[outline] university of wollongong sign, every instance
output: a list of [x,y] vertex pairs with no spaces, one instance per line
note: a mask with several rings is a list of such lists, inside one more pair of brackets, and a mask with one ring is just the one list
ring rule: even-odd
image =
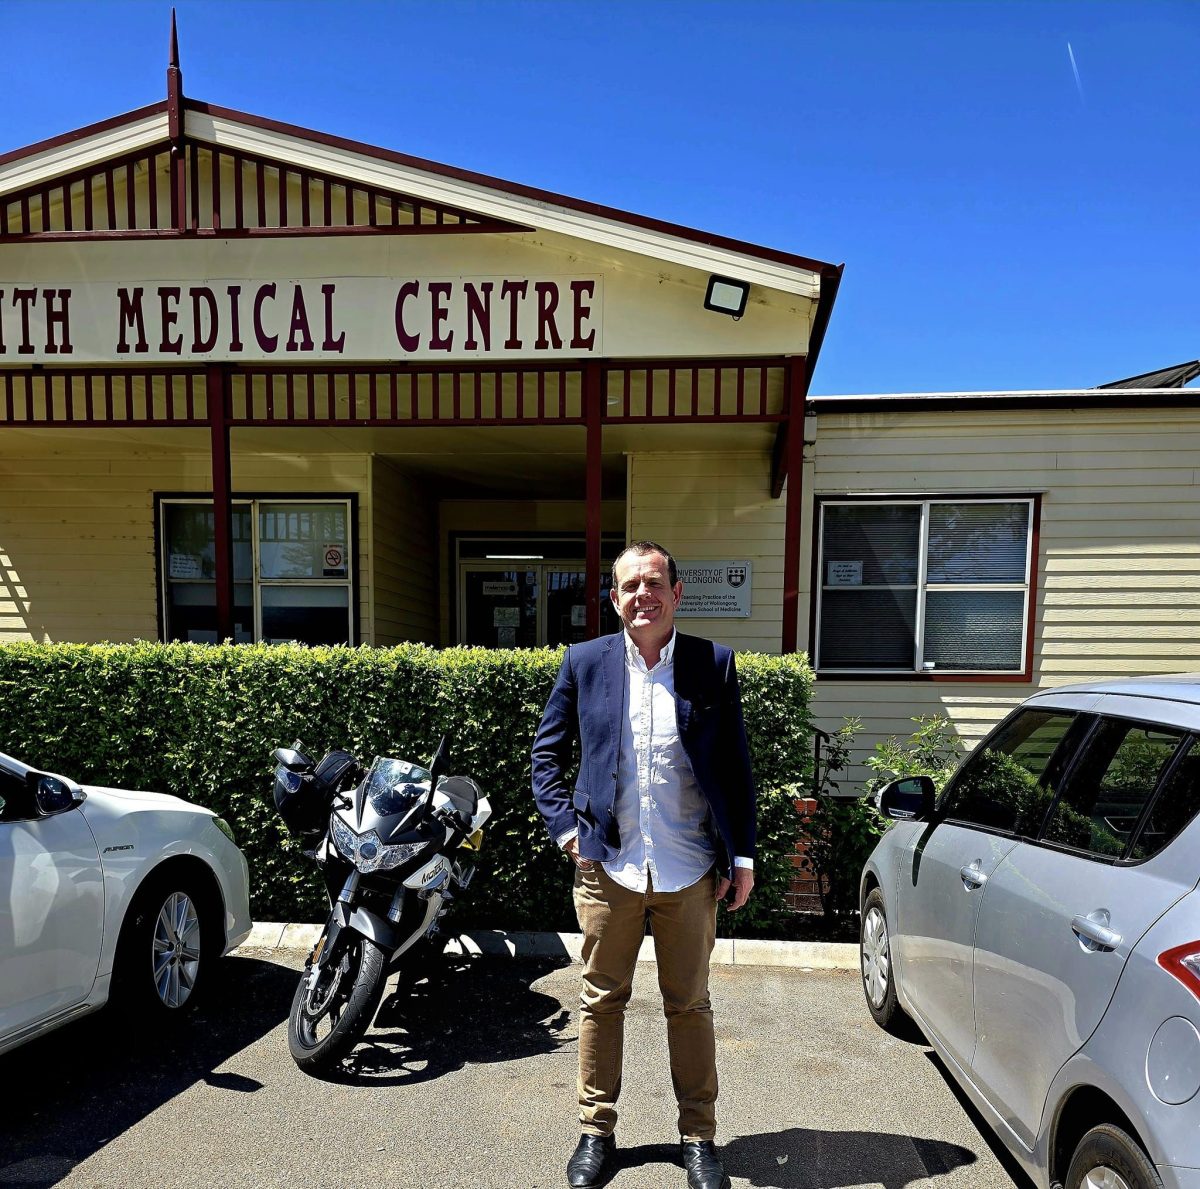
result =
[[0,281],[0,364],[144,361],[210,361],[437,360],[596,355],[602,354],[602,283],[598,277],[361,277],[279,278],[46,283]]

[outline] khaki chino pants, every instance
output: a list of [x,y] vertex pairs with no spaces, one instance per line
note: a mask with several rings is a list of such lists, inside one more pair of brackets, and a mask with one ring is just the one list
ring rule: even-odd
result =
[[575,869],[574,902],[583,938],[583,981],[580,1004],[578,1092],[582,1133],[603,1136],[612,1134],[617,1120],[616,1104],[621,1089],[624,1017],[647,918],[650,922],[667,1027],[671,1075],[678,1106],[680,1137],[689,1140],[712,1140],[715,1135],[715,1104],[718,1092],[713,1019],[708,986],[710,957],[715,943],[716,904],[714,870],[686,889],[676,892],[632,892],[614,881],[597,862],[587,871]]

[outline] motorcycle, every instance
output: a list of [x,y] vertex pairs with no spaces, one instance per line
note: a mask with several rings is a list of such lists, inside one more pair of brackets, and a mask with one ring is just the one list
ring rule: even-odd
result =
[[315,1073],[338,1064],[364,1036],[375,1015],[388,977],[428,945],[457,891],[469,885],[491,806],[477,784],[466,776],[442,776],[448,764],[448,744],[443,738],[428,768],[400,759],[377,756],[367,770],[347,751],[331,750],[317,763],[303,753],[301,742],[277,750],[273,799],[289,831],[299,839],[303,853],[320,865],[331,904],[330,915],[306,965],[291,1006],[288,1030],[289,1051],[299,1068]]

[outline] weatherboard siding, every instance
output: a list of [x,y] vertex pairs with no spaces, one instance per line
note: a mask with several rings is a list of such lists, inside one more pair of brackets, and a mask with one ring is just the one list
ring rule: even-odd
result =
[[783,501],[770,498],[770,460],[758,453],[637,453],[629,456],[628,509],[628,539],[654,539],[670,550],[678,560],[688,562],[747,560],[752,563],[752,615],[748,618],[688,618],[677,621],[680,630],[705,636],[738,649],[778,653],[780,649],[783,590],[783,541],[785,510]]
[[[155,493],[201,493],[212,490],[209,454],[123,449],[115,445],[110,452],[76,452],[48,438],[43,442],[26,437],[19,451],[0,453],[0,640],[68,641],[79,642],[155,640],[159,635],[154,501]],[[236,456],[233,462],[234,492],[366,494],[366,459],[360,456]],[[369,595],[367,538],[359,528],[360,621],[365,631]],[[360,520],[366,500],[360,500]]]
[[371,497],[375,604],[372,642],[381,647],[408,641],[436,644],[438,631],[437,517],[436,504],[427,494],[426,485],[382,458],[374,457],[371,464]]
[[861,760],[881,737],[910,734],[913,715],[946,715],[969,743],[975,743],[1011,708],[1038,689],[1103,677],[1200,670],[1200,411],[1173,409],[946,411],[820,415],[811,484],[806,485],[807,524],[813,524],[813,496],[879,493],[898,496],[1042,494],[1032,682],[818,679],[814,705],[820,726],[833,730],[846,715],[864,719],[858,755]]

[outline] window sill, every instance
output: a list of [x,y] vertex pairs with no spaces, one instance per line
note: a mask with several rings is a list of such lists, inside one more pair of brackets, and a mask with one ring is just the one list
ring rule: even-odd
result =
[[936,682],[1033,684],[1032,672],[992,671],[988,672],[970,671],[958,671],[928,672],[885,670],[875,671],[857,671],[815,670],[816,681],[877,682],[914,682],[923,683]]

